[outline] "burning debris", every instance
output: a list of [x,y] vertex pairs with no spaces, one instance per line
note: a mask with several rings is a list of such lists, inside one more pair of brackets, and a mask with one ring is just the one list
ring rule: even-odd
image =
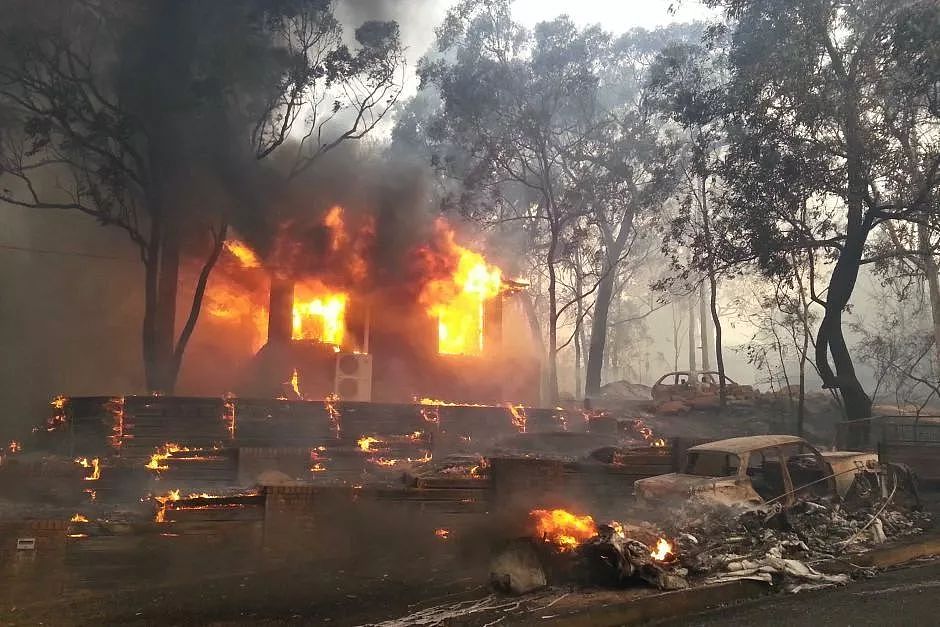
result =
[[100,479],[101,474],[99,458],[94,458],[89,462],[88,458],[83,457],[81,458],[77,458],[73,461],[84,469],[91,469],[91,474],[84,477],[84,481],[94,481]]
[[[571,582],[616,587],[638,578],[662,590],[745,579],[766,582],[792,592],[846,583],[860,571],[843,558],[846,554],[858,553],[891,539],[922,532],[931,522],[929,515],[894,502],[894,493],[865,505],[852,507],[821,499],[805,499],[792,506],[770,505],[726,505],[707,500],[694,500],[679,511],[662,528],[648,523],[629,524],[616,521],[598,525],[592,517],[563,510],[534,510],[529,514],[534,522],[533,538],[516,540],[497,556],[491,567],[491,578],[496,588],[520,594],[546,585]],[[824,573],[811,565],[829,563]]]
[[562,509],[544,510],[538,509],[529,513],[535,523],[535,531],[537,537],[558,547],[559,551],[568,551],[574,549],[586,540],[597,534],[597,526],[591,516],[579,516]]

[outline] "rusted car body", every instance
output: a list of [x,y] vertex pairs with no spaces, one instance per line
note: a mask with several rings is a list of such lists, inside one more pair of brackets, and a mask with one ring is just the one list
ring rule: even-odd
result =
[[878,462],[876,453],[837,452],[823,453],[799,437],[788,435],[765,435],[733,438],[699,445],[688,449],[682,472],[640,479],[633,485],[638,501],[650,504],[673,500],[699,498],[731,504],[741,503],[760,504],[775,501],[787,505],[808,497],[846,498],[852,488],[858,474],[877,470]]

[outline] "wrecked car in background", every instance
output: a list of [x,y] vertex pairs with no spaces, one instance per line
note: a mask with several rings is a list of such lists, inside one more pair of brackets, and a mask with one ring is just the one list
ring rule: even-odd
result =
[[[653,399],[662,401],[675,400],[685,400],[704,395],[717,395],[719,391],[719,373],[715,371],[702,371],[691,374],[687,371],[677,371],[664,374],[651,388],[651,395]],[[752,386],[738,384],[725,375],[726,392],[730,398],[750,399],[758,394]]]
[[867,500],[884,497],[899,490],[906,500],[918,501],[915,479],[909,469],[899,464],[881,464],[876,453],[839,451],[821,452],[800,437],[788,435],[763,435],[732,438],[699,445],[688,449],[681,471],[637,480],[633,486],[639,503],[651,505],[697,498],[730,505],[779,503],[786,507],[805,499],[829,498],[842,501]]

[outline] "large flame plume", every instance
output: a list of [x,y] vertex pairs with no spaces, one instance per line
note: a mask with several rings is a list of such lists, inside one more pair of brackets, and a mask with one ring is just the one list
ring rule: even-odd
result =
[[434,248],[427,247],[421,252],[433,265],[446,270],[443,275],[429,280],[423,287],[419,298],[430,316],[438,321],[438,351],[443,354],[476,355],[483,351],[484,316],[484,302],[498,296],[502,289],[502,273],[500,269],[488,263],[483,256],[456,243],[454,231],[440,219],[436,224],[438,239]]

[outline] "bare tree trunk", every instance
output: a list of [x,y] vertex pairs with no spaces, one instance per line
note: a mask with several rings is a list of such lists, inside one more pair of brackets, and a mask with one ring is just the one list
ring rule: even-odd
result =
[[[575,398],[578,399],[582,398],[582,349],[581,330],[583,319],[584,308],[582,299],[578,298],[576,305],[576,327],[574,335],[575,361]],[[575,285],[576,293],[580,295],[583,293],[583,281],[580,266],[576,270],[576,281]]]
[[688,327],[689,359],[688,365],[689,373],[689,383],[697,388],[696,374],[697,370],[696,361],[696,347],[695,316],[694,295],[690,295],[688,301]]
[[918,241],[921,257],[921,265],[927,281],[931,310],[934,340],[934,353],[935,357],[934,366],[935,373],[940,371],[940,278],[938,278],[938,266],[930,246],[930,228],[923,224],[918,224]]
[[175,335],[176,307],[178,289],[180,252],[178,236],[170,227],[163,234],[159,265],[159,273],[157,289],[157,300],[154,312],[154,351],[153,356],[156,369],[155,385],[152,390],[164,393],[173,393],[172,369]]
[[558,316],[557,293],[557,280],[555,262],[555,256],[558,239],[557,227],[553,223],[550,244],[550,249],[548,255],[548,265],[549,283],[548,288],[549,306],[548,352],[547,393],[551,403],[556,403],[558,399],[557,352],[557,334]]
[[699,283],[699,311],[700,327],[701,349],[701,362],[702,370],[706,371],[710,369],[710,355],[709,344],[710,344],[707,313],[709,307],[706,303],[705,286],[704,282]]

